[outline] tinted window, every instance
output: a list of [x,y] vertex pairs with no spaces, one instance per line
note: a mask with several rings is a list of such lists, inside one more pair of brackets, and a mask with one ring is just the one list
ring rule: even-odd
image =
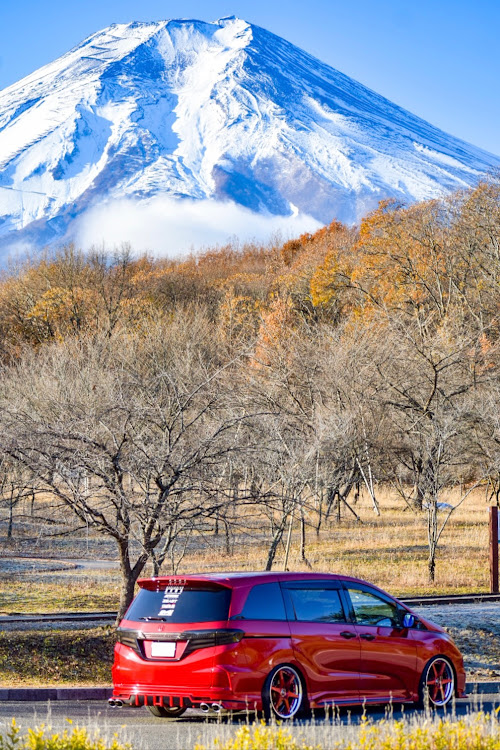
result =
[[244,606],[241,615],[237,616],[245,619],[266,620],[286,620],[284,604],[280,587],[278,583],[257,584],[251,589]]
[[390,603],[381,598],[374,593],[365,591],[360,589],[349,588],[348,590],[358,624],[378,626],[395,626],[399,624],[399,612],[397,606]]
[[227,620],[231,593],[230,589],[219,587],[177,587],[173,586],[157,591],[141,589],[132,603],[125,617],[130,620],[154,620],[176,623],[189,623]]
[[336,623],[345,622],[345,618],[338,589],[322,589],[318,588],[310,589],[288,588],[289,593],[295,612],[296,619],[302,621],[312,621]]

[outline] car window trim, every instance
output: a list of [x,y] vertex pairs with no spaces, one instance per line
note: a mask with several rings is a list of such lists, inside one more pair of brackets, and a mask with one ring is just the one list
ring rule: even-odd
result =
[[296,589],[305,589],[303,588],[312,589],[338,589],[342,588],[342,582],[339,580],[335,580],[331,581],[327,579],[319,579],[314,578],[310,579],[301,579],[290,581],[279,581],[281,588]]

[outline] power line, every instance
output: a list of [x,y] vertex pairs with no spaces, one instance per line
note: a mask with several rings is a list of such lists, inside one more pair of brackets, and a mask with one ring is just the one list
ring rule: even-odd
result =
[[1,186],[0,184],[0,189],[8,190],[21,193],[21,194],[26,193],[41,195],[47,197],[55,198],[56,196],[43,192],[30,190],[25,189],[25,190],[12,187],[8,186]]
[[20,189],[9,186],[1,186],[0,184],[0,189],[16,192],[20,193],[21,197],[21,228],[24,228],[24,204],[23,195],[27,193],[30,194],[40,195],[49,198],[56,198],[56,196],[43,192],[26,189]]

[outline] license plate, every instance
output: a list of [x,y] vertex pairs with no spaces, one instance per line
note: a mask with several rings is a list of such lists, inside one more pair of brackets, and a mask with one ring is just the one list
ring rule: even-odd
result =
[[151,642],[151,657],[175,657],[176,644],[175,642]]

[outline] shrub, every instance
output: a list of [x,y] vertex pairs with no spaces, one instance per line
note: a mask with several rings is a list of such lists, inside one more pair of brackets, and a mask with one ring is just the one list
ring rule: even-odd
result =
[[288,728],[274,725],[270,726],[261,723],[252,725],[245,725],[238,729],[234,738],[222,741],[217,737],[210,747],[203,745],[197,744],[193,750],[239,750],[322,750],[321,746],[307,744],[303,737],[294,738]]
[[28,729],[27,734],[22,734],[14,718],[4,736],[0,735],[0,750],[131,750],[130,745],[120,743],[115,734],[109,742],[97,734],[90,734],[87,729],[79,727],[73,727],[60,733],[54,733],[43,725],[35,729]]
[[[427,717],[408,720],[386,720],[374,723],[364,720],[359,728],[348,727],[349,739],[339,739],[339,725],[285,727],[256,724],[239,728],[234,737],[222,740],[216,737],[209,745],[197,744],[194,750],[500,750],[500,727],[496,714],[477,713],[461,718],[447,718],[435,719]],[[308,735],[314,735],[313,744],[308,740]]]

